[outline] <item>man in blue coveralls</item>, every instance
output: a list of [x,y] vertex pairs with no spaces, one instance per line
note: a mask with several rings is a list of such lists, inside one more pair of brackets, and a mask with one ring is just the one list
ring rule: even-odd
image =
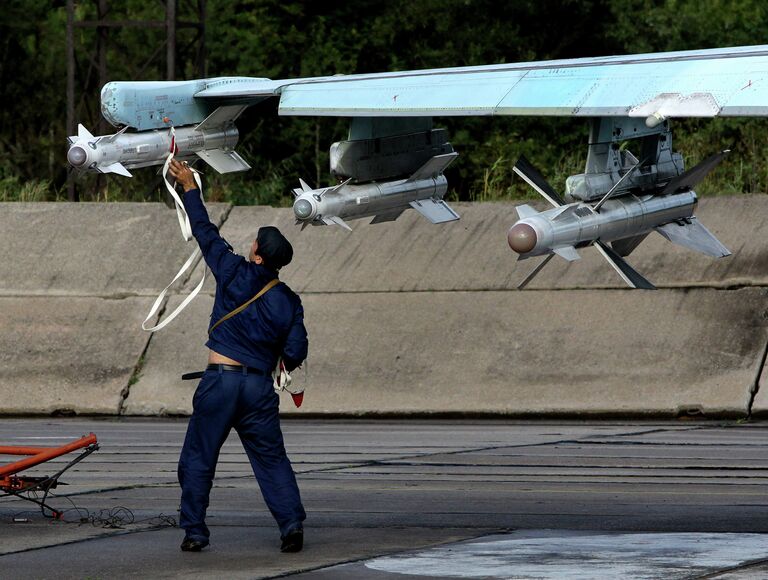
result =
[[[307,355],[308,344],[300,298],[285,284],[278,283],[241,311],[211,330],[206,345],[210,350],[207,366],[193,398],[193,408],[178,466],[178,476],[182,491],[179,525],[187,532],[180,548],[184,551],[200,551],[209,544],[209,531],[204,521],[219,451],[233,426],[242,442],[266,503],[280,529],[283,552],[299,552],[303,545],[303,522],[306,518],[293,470],[285,451],[279,420],[279,398],[273,387],[272,373],[280,356],[289,372],[299,366]],[[173,160],[170,165],[170,172],[184,189],[184,204],[190,220],[193,234],[217,283],[210,328],[223,317],[251,299],[277,278],[279,270],[291,261],[294,249],[276,227],[261,227],[247,259],[236,254],[211,222],[190,169],[186,164]]]

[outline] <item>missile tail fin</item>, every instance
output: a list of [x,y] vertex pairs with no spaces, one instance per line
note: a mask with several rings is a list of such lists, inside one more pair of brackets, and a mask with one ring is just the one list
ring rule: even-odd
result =
[[522,289],[532,280],[554,256],[556,254],[548,254],[544,259],[540,261],[530,273],[518,284],[517,288]]
[[228,105],[218,107],[195,128],[196,131],[211,130],[219,129],[233,122],[238,118],[247,107],[247,105]]
[[730,153],[730,150],[724,150],[721,152],[709,157],[697,165],[674,178],[669,182],[662,192],[662,196],[680,191],[686,191],[692,189]]
[[431,158],[412,174],[406,181],[410,182],[425,179],[432,178],[444,172],[445,169],[458,157],[458,153],[453,152],[434,156]]
[[337,225],[351,232],[352,228],[341,218],[337,216],[330,216],[322,218],[322,221],[327,225]]
[[251,167],[236,151],[226,151],[222,149],[210,149],[196,152],[196,155],[202,159],[216,171],[222,174],[249,170]]
[[701,253],[717,258],[728,256],[732,253],[695,217],[692,217],[682,223],[673,222],[655,228],[661,235],[671,242]]
[[621,277],[630,287],[644,289],[656,289],[655,286],[646,279],[635,270],[620,256],[608,246],[599,240],[595,242],[595,246]]
[[417,210],[417,211],[432,223],[435,224],[458,220],[461,217],[441,199],[427,198],[429,199],[418,200],[410,202],[410,206]]
[[522,155],[512,169],[550,203],[555,207],[559,207],[565,205],[564,201],[561,197],[551,186],[536,168]]

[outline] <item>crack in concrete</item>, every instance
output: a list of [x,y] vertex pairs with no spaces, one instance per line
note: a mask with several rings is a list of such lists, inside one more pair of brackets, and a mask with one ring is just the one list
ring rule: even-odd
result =
[[[146,356],[155,333],[151,332],[137,361],[133,371],[125,387],[121,390],[120,397],[117,408],[117,416],[125,416],[125,401],[130,395],[131,387],[139,381],[146,359]],[[202,254],[192,265],[188,273],[181,282],[180,286],[183,287],[188,282],[202,259]],[[221,228],[227,220],[233,208],[230,203],[221,215],[221,219],[217,227]],[[170,294],[165,300],[158,312],[156,320],[161,320],[167,309],[171,296]],[[195,239],[194,244],[198,244]]]
[[760,379],[766,363],[766,359],[768,356],[768,341],[766,341],[763,351],[760,363],[757,369],[754,383],[750,386],[749,393],[749,399],[747,403],[746,416],[747,420],[751,419],[753,414],[753,405],[760,388]]

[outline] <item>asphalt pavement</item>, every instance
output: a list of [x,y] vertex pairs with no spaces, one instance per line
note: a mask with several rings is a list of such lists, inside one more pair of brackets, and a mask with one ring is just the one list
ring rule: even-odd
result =
[[[272,578],[288,576],[311,579],[548,578],[768,578],[768,423],[656,422],[421,420],[284,420],[284,433],[308,514],[304,552],[294,554],[279,553],[279,533],[264,505],[238,438],[233,434],[222,449],[207,520],[212,531],[211,546],[197,555],[178,550],[184,533],[175,526],[179,497],[175,468],[187,421],[182,419],[4,419],[0,422],[0,445],[58,445],[92,431],[99,437],[100,449],[65,473],[47,503],[64,512],[63,521],[47,519],[36,505],[13,497],[0,498],[0,578]],[[75,453],[29,471],[29,475],[51,474],[76,457]],[[0,464],[14,459],[0,455]]]

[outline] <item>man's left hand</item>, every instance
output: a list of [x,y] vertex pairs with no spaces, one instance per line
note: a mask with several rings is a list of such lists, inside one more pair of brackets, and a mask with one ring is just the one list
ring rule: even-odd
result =
[[197,183],[195,182],[193,173],[186,162],[181,162],[172,158],[169,168],[170,173],[183,188],[185,192],[198,188]]

